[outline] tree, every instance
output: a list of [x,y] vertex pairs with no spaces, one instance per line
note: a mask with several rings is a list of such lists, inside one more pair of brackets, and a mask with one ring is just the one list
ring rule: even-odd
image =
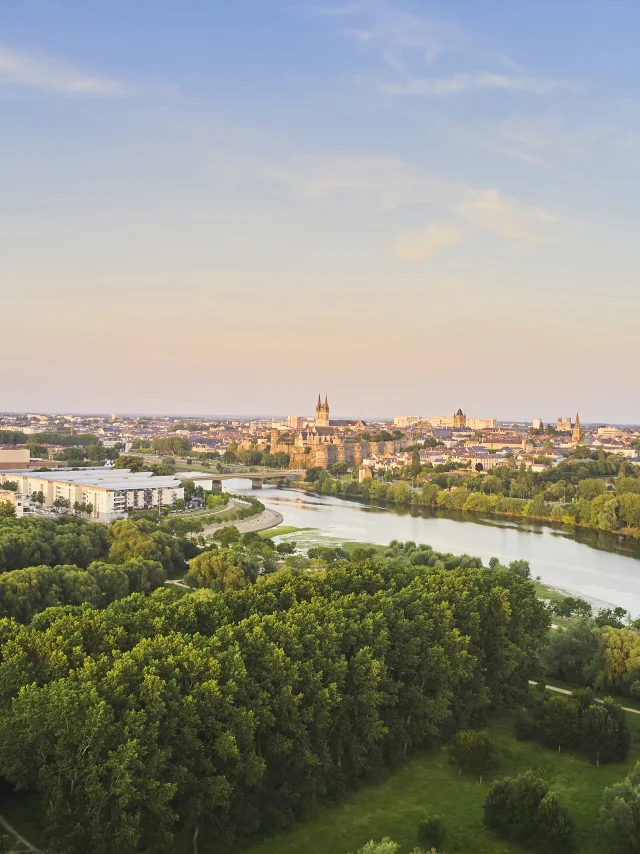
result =
[[44,494],[42,490],[39,490],[31,493],[30,498],[31,502],[39,503],[41,506],[45,504],[45,498]]
[[548,784],[543,780],[536,777],[533,771],[529,771],[512,778],[506,778],[495,783],[490,790],[484,803],[484,823],[490,829],[511,840],[544,850],[565,852],[570,849],[574,832],[573,825],[568,813],[553,793],[549,792]]
[[592,614],[592,606],[584,599],[568,596],[559,600],[552,603],[551,606],[554,614],[559,617],[570,618],[574,616],[591,618]]
[[527,579],[531,577],[530,566],[529,561],[522,559],[512,561],[509,565],[509,569],[517,574],[521,577]]
[[396,842],[392,841],[389,837],[385,837],[379,842],[371,840],[365,845],[358,849],[357,854],[397,854],[400,847]]
[[560,752],[562,747],[569,745],[579,736],[579,709],[573,698],[555,694],[548,697],[542,708],[541,721],[541,729],[543,737],[549,746],[555,748]]
[[640,762],[638,762],[627,777],[622,781],[609,787],[604,790],[600,814],[600,819],[608,836],[614,851],[618,854],[640,854]]
[[227,547],[234,543],[240,541],[241,536],[236,526],[230,525],[231,526],[226,526],[216,531],[213,535],[214,539],[224,547]]
[[605,706],[595,702],[585,710],[582,720],[582,732],[583,742],[587,753],[596,761],[598,767],[601,760],[606,762],[614,758],[618,741],[618,728],[613,718]]
[[0,501],[0,520],[8,518],[15,518],[16,514],[15,508],[12,502],[4,500]]
[[440,849],[444,843],[446,836],[446,828],[441,816],[437,815],[433,815],[418,822],[418,841],[431,849]]
[[481,783],[484,776],[498,768],[501,761],[500,755],[496,745],[487,733],[480,731],[464,730],[457,733],[453,740],[450,750],[450,760],[458,769],[460,773],[464,773],[477,778]]
[[71,503],[69,499],[59,496],[53,501],[53,506],[58,509],[67,509],[71,507]]
[[560,631],[555,631],[550,633],[546,657],[546,662],[550,674],[560,679],[584,686],[590,680],[592,669],[592,663],[598,651],[600,638],[600,632],[591,619],[584,617],[573,621]]
[[621,629],[624,627],[624,621],[628,616],[628,611],[620,606],[613,609],[607,608],[601,609],[595,617],[595,625],[601,627],[611,627]]
[[603,481],[597,478],[587,478],[579,481],[577,487],[577,494],[578,498],[583,498],[588,500],[592,500],[601,495],[607,490]]
[[128,469],[132,472],[150,471],[150,467],[147,465],[142,457],[133,455],[120,455],[114,464],[114,468],[121,469]]
[[540,848],[563,854],[571,849],[574,835],[574,826],[567,809],[562,804],[556,794],[549,790],[540,803],[538,811],[538,835],[540,839]]
[[217,591],[230,590],[239,590],[247,584],[242,560],[238,554],[227,548],[213,551],[204,552],[190,561],[190,568],[186,577],[187,581],[197,587],[206,587]]

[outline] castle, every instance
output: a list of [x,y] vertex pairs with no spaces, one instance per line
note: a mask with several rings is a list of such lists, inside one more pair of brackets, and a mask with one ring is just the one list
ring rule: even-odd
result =
[[368,426],[361,420],[331,420],[328,399],[326,395],[323,403],[319,394],[316,406],[315,426],[304,429],[291,429],[284,433],[275,428],[270,431],[268,442],[258,443],[257,450],[268,450],[272,453],[284,452],[290,456],[290,467],[295,468],[308,468],[314,466],[325,468],[337,462],[343,462],[350,466],[359,466],[363,460],[374,454],[391,454],[403,449],[410,441],[406,438],[384,442],[375,442],[361,438],[360,433]]

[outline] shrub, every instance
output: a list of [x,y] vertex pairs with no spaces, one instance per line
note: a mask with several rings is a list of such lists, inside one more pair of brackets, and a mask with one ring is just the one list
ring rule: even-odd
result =
[[611,843],[613,851],[623,854],[639,854],[640,850],[640,762],[638,762],[632,771],[624,780],[609,787],[604,791],[600,813],[600,818]]
[[542,850],[564,852],[570,849],[573,836],[573,824],[567,811],[562,805],[555,794],[549,792],[547,783],[530,771],[513,778],[506,778],[494,784],[488,794],[484,806],[484,822],[487,827],[508,839]]
[[468,774],[482,781],[483,776],[498,768],[501,761],[500,755],[497,747],[487,733],[469,730],[464,730],[457,733],[453,740],[450,751],[451,762],[457,767],[460,773]]
[[437,815],[432,815],[418,822],[418,841],[428,847],[437,849],[441,847],[446,836],[446,828],[441,817]]

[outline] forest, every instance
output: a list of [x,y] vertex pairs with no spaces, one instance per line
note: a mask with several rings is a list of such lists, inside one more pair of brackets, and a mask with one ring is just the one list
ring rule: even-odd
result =
[[[152,589],[164,572],[175,573],[183,542],[146,520],[118,522],[91,538],[92,525],[77,521],[27,529],[56,562],[66,524],[70,559],[75,546],[75,569],[62,565],[41,568],[44,586],[63,591],[67,572],[76,597],[61,595],[52,606],[45,594],[21,611],[19,581],[5,584],[0,632],[0,778],[20,792],[38,792],[44,810],[47,836],[57,854],[193,850],[223,850],[245,839],[277,830],[309,814],[322,799],[336,799],[402,763],[416,751],[441,743],[460,729],[482,721],[490,709],[510,708],[527,694],[527,680],[537,671],[550,616],[528,580],[505,566],[481,567],[476,559],[450,559],[449,568],[428,548],[424,563],[411,563],[409,551],[379,558],[362,548],[349,557],[335,553],[328,569],[308,572],[268,560],[274,548],[239,542],[201,550],[191,561],[191,586]],[[218,570],[246,562],[241,584],[226,582]],[[2,539],[16,539],[25,522],[2,522]],[[4,577],[33,570],[13,568],[6,549]],[[85,572],[88,593],[85,603],[76,577]],[[94,545],[91,554],[81,550],[83,537]],[[21,566],[28,553],[14,550]]]

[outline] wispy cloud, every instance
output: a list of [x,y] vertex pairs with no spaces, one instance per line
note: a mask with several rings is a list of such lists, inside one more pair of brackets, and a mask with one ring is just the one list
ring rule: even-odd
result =
[[64,95],[115,97],[130,94],[131,86],[110,77],[85,72],[62,60],[28,52],[19,51],[0,44],[0,88],[33,89]]
[[404,260],[411,261],[425,260],[435,256],[445,249],[459,242],[463,236],[460,229],[444,222],[434,222],[421,232],[417,233],[406,233],[399,235],[394,244],[393,249],[395,255]]
[[397,158],[369,156],[337,158],[298,157],[285,162],[219,152],[212,159],[212,169],[225,180],[260,182],[294,197],[319,202],[338,195],[343,196],[346,204],[350,199],[369,210],[390,212],[398,209],[427,207],[445,220],[413,234],[402,234],[394,243],[394,253],[409,260],[430,257],[432,253],[461,238],[461,229],[469,226],[531,246],[549,243],[561,222],[555,214],[504,195],[495,188],[474,187],[462,182],[448,180]]
[[345,5],[315,10],[323,14],[332,16],[341,22],[343,35],[377,52],[388,66],[399,71],[406,69],[407,62],[416,59],[429,65],[459,41],[459,34],[450,24],[425,18],[403,11],[385,0],[359,0]]
[[[544,95],[562,91],[576,91],[583,87],[574,81],[558,80],[532,72],[502,53],[488,53],[478,48],[473,39],[452,23],[407,12],[388,0],[357,0],[348,4],[323,10],[324,14],[332,15],[339,23],[340,32],[349,37],[360,47],[383,61],[389,79],[373,84],[385,94],[411,96],[444,95],[491,90],[497,90]],[[445,62],[449,67],[457,65],[460,70],[446,75],[425,75],[425,69]],[[480,70],[468,70],[471,61],[474,65],[490,66]]]
[[380,90],[388,94],[413,96],[432,95],[449,95],[472,91],[493,89],[538,94],[548,94],[562,89],[574,91],[581,88],[578,84],[567,81],[561,81],[543,77],[518,75],[514,76],[487,72],[473,72],[469,73],[460,73],[446,77],[412,77],[400,82],[384,82],[379,85]]
[[480,190],[471,190],[469,200],[456,206],[456,213],[477,227],[495,234],[505,239],[521,241],[530,245],[535,245],[550,242],[548,226],[558,224],[558,218],[549,212],[535,207],[524,205],[516,199],[505,197],[494,189],[484,189]]

